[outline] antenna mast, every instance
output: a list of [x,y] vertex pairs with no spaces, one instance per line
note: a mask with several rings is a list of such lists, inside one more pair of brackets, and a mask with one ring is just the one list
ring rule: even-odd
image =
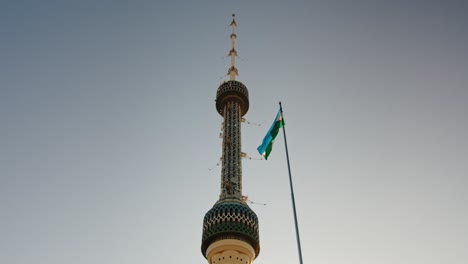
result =
[[230,37],[231,39],[231,49],[229,53],[229,55],[231,58],[231,65],[228,71],[228,74],[230,78],[230,80],[235,80],[238,75],[238,71],[236,67],[235,66],[235,60],[237,56],[237,52],[235,48],[236,46],[236,39],[237,37],[235,32],[237,25],[235,19],[235,14],[232,14],[232,21],[230,25],[232,29],[232,32]]

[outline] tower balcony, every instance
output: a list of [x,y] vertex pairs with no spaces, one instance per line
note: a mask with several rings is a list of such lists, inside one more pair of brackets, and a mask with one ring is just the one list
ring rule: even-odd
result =
[[249,206],[239,200],[233,199],[234,200],[220,202],[216,203],[206,214],[204,218],[203,225],[202,245],[201,249],[204,256],[206,257],[208,247],[218,241],[225,240],[240,240],[250,245],[254,252],[254,256],[258,256],[260,250],[259,241],[259,228],[258,219],[255,213],[251,210]]
[[249,108],[249,99],[247,87],[242,83],[238,81],[234,80],[230,80],[222,83],[219,87],[217,91],[216,98],[216,108],[219,114],[223,116],[224,105],[229,101],[235,101],[239,103],[241,107],[241,116],[244,116],[247,112]]

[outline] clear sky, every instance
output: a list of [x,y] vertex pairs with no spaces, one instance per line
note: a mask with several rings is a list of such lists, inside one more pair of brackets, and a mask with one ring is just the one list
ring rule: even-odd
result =
[[[221,156],[220,118],[215,109],[215,92],[227,73],[231,13],[236,12],[238,25],[239,78],[249,89],[251,106],[246,119],[262,126],[243,124],[243,151],[253,158],[259,158],[256,149],[272,122],[281,99],[283,104],[305,263],[336,264],[460,264],[468,262],[468,25],[466,1],[193,1],[179,2],[95,0],[65,1],[2,1],[0,14],[0,264],[95,264],[206,263],[200,251],[203,216],[219,197],[220,168],[215,166]],[[279,135],[269,161],[243,159],[244,193],[251,201],[268,205],[250,204],[260,219],[261,252],[256,264],[298,263],[283,137]]]

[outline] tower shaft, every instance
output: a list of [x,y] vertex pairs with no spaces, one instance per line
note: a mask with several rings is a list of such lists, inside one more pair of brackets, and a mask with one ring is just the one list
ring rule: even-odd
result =
[[241,148],[241,108],[239,103],[235,101],[229,101],[224,105],[223,110],[224,123],[223,130],[223,145],[222,158],[221,181],[221,189],[220,200],[229,197],[239,199],[241,199],[242,193],[242,171]]

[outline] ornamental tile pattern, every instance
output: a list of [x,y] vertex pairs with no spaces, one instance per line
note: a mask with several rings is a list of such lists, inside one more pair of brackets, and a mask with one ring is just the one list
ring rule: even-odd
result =
[[247,205],[240,202],[222,202],[214,205],[211,210],[206,213],[203,223],[202,248],[202,253],[205,254],[206,250],[210,244],[218,240],[232,238],[244,241],[250,244],[254,249],[257,256],[260,250],[259,243],[259,230],[258,219],[256,215]]

